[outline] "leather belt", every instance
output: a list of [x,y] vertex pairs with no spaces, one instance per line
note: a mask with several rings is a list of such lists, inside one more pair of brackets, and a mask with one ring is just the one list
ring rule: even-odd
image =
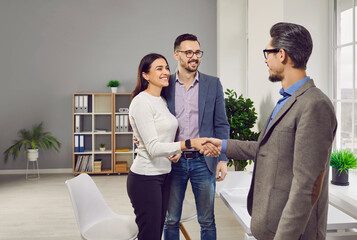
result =
[[202,156],[199,151],[183,151],[181,156],[186,159],[188,160],[197,158]]

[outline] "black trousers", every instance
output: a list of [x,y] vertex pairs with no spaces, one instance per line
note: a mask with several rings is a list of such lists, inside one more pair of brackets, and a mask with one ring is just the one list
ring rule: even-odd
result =
[[166,213],[167,209],[170,190],[169,188],[171,179],[169,174],[157,175],[142,175],[136,174],[130,171],[127,180],[127,191],[136,215],[136,222],[139,229],[138,240],[161,240]]

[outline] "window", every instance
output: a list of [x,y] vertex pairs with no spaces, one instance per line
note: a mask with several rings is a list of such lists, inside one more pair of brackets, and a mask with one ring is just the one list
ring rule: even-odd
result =
[[357,25],[356,8],[357,0],[335,0],[335,30],[334,53],[335,57],[334,72],[334,89],[333,100],[336,110],[336,114],[339,126],[336,135],[336,149],[349,149],[357,154],[357,81],[356,75],[357,71],[356,59],[357,51],[356,45],[357,33],[356,29]]

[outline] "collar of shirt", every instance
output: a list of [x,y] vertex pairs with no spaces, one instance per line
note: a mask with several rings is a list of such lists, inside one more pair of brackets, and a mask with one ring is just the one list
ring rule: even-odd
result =
[[[193,82],[191,86],[197,81],[198,83],[199,81],[199,72],[197,71]],[[176,70],[175,76],[176,82],[180,82],[178,83],[183,84],[182,80],[181,82],[178,76],[178,70]]]
[[282,87],[279,92],[283,97],[278,102],[282,101],[283,100],[287,97],[289,97],[295,93],[303,84],[307,82],[310,78],[309,76],[308,76],[304,78],[295,83],[289,87],[284,91],[284,90]]

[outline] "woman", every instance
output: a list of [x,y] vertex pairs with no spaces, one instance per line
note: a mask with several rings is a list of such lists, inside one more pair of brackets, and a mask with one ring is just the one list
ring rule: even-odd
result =
[[[140,63],[138,70],[137,84],[132,96],[132,101],[129,108],[129,119],[135,135],[140,144],[136,150],[137,155],[130,169],[127,181],[127,189],[136,217],[136,222],[139,229],[138,240],[160,240],[162,233],[168,202],[171,165],[170,161],[175,162],[179,161],[181,150],[186,150],[185,141],[177,142],[173,143],[178,125],[176,118],[171,114],[167,107],[167,103],[163,97],[163,88],[168,86],[170,75],[169,67],[166,59],[162,55],[153,53],[144,56]],[[191,139],[191,146],[198,149],[204,139]]]

